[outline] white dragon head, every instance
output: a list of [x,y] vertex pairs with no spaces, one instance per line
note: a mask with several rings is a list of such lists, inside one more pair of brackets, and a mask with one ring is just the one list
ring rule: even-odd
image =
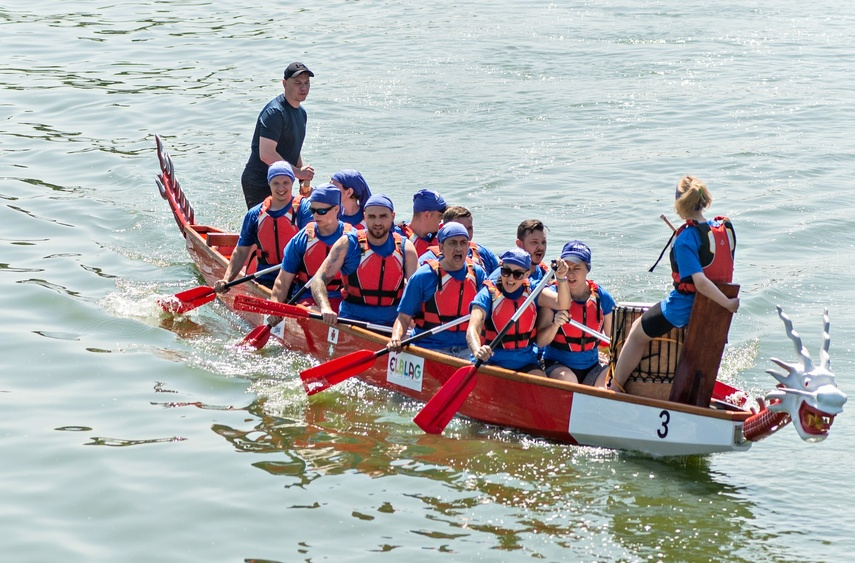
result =
[[774,370],[766,370],[779,381],[779,387],[765,396],[770,411],[787,413],[792,420],[798,433],[804,441],[817,442],[825,439],[836,415],[842,412],[847,396],[838,389],[834,375],[829,369],[830,322],[827,308],[823,316],[824,323],[819,366],[814,365],[809,353],[798,334],[793,328],[792,320],[782,311],[781,307],[777,307],[779,316],[784,323],[788,336],[794,345],[800,361],[793,363],[784,362],[776,358],[770,360],[787,371],[787,376]]

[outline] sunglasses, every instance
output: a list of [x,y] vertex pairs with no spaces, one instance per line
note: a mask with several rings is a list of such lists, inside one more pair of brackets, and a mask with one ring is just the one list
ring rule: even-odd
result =
[[314,215],[315,214],[322,216],[326,215],[329,212],[333,209],[333,207],[320,209],[321,208],[318,208],[310,207],[309,211]]
[[514,270],[510,268],[506,267],[502,267],[500,271],[502,276],[507,277],[511,276],[516,280],[520,280],[524,278],[528,272],[524,270]]

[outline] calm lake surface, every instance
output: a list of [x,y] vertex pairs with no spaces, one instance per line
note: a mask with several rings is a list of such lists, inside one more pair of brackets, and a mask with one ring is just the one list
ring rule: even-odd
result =
[[499,252],[512,245],[519,221],[538,217],[548,225],[551,255],[567,240],[581,238],[593,248],[593,277],[621,301],[655,301],[668,289],[667,267],[647,272],[670,233],[658,215],[672,212],[673,185],[682,174],[705,179],[716,199],[710,213],[731,216],[739,237],[736,280],[742,287],[742,307],[734,320],[721,377],[760,396],[773,388],[769,358],[795,359],[774,305],[783,306],[817,358],[823,308],[831,310],[832,367],[845,394],[855,394],[853,165],[855,4],[829,1],[677,2],[373,2],[129,2],[9,0],[0,7],[0,329],[0,518],[2,559],[10,561],[842,561],[855,552],[855,493],[849,469],[855,461],[852,414],[844,411],[823,444],[805,444],[790,427],[743,453],[663,460],[632,453],[559,445],[457,418],[442,437],[426,436],[410,421],[420,405],[353,382],[307,400],[297,380],[310,359],[273,345],[253,354],[230,348],[252,328],[217,304],[203,307],[180,319],[163,316],[154,300],[200,284],[168,208],[156,192],[154,134],[161,134],[201,223],[237,230],[244,210],[239,182],[257,112],[280,90],[281,70],[296,59],[316,72],[308,100],[309,127],[303,155],[322,182],[340,168],[359,168],[375,191],[391,195],[405,219],[412,192],[428,186],[475,212],[477,239]]

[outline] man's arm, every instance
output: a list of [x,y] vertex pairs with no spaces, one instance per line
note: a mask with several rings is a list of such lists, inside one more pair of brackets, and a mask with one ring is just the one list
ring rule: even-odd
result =
[[224,287],[226,284],[236,278],[241,269],[246,263],[250,253],[252,246],[236,246],[232,254],[222,279],[217,281],[214,286],[214,290],[218,293],[228,292],[228,288]]
[[386,346],[389,350],[397,353],[402,350],[401,341],[412,320],[412,316],[399,312],[398,316],[394,322],[390,339]]
[[296,274],[281,269],[272,288],[272,294],[270,300],[274,302],[287,303],[289,291]]
[[415,248],[412,242],[408,240],[404,240],[404,251],[405,260],[404,265],[404,273],[405,279],[409,279],[412,274],[419,268],[418,256]]
[[478,305],[472,305],[470,312],[470,318],[466,333],[466,340],[470,351],[476,359],[486,361],[492,355],[492,351],[489,345],[481,343],[481,333],[486,317],[486,311]]
[[312,295],[322,314],[324,322],[333,326],[337,321],[337,314],[332,309],[328,298],[327,285],[340,271],[343,264],[349,248],[349,239],[347,235],[343,235],[332,246],[329,254],[321,265],[312,282],[311,289]]

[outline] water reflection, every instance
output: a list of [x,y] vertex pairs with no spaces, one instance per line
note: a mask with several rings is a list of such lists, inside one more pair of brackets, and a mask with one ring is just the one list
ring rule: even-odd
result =
[[100,446],[123,447],[147,444],[163,443],[167,443],[185,441],[186,438],[175,436],[167,438],[141,439],[135,440],[93,436],[90,442],[85,443],[86,446]]
[[[306,403],[286,400],[279,404],[274,393],[255,401],[245,409],[256,418],[248,429],[216,424],[211,429],[239,451],[270,455],[251,465],[285,480],[285,487],[308,488],[325,477],[356,471],[376,479],[402,477],[427,480],[441,487],[406,484],[407,494],[429,508],[427,529],[411,531],[432,538],[448,539],[451,551],[456,541],[483,533],[491,537],[495,550],[526,552],[533,556],[548,557],[550,545],[560,545],[583,559],[620,559],[628,555],[683,559],[693,553],[716,560],[741,561],[741,552],[753,539],[750,525],[756,509],[743,489],[726,484],[727,477],[711,470],[711,457],[657,459],[625,452],[561,445],[468,421],[455,420],[446,438],[424,435],[410,422],[415,403],[355,384],[347,392]],[[351,517],[361,520],[374,518],[364,511],[354,510]]]

